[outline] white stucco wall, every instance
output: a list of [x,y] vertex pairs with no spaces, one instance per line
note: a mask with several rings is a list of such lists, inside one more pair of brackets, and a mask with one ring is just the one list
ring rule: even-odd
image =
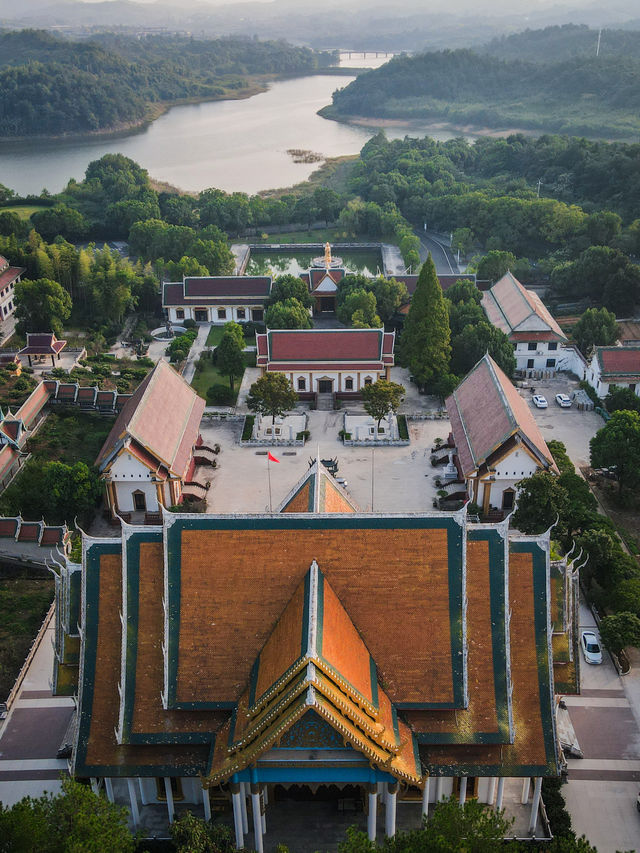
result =
[[[495,479],[490,485],[490,505],[497,509],[502,509],[504,492],[509,489],[517,491],[517,484],[520,480],[532,476],[539,468],[531,456],[524,449],[515,449],[496,466]],[[477,503],[482,506],[484,498],[484,485],[480,484]]]
[[[515,348],[514,353],[516,360],[516,366],[518,370],[556,370],[559,366],[559,362],[562,357],[562,346],[558,343],[556,349],[549,349],[550,343],[546,342],[535,342],[535,350],[530,350],[528,342],[518,342]],[[554,364],[550,365],[546,364],[549,360],[553,360]]]
[[157,498],[156,485],[152,481],[152,472],[138,460],[124,451],[113,464],[110,473],[112,481],[115,487],[119,509],[124,512],[131,512],[135,510],[133,494],[136,491],[141,491],[145,494],[147,511],[152,512],[159,510]]
[[[253,311],[264,311],[264,306],[260,304],[255,305],[243,306],[224,305],[216,306],[172,306],[167,308],[168,317],[171,322],[179,323],[186,319],[196,319],[195,310],[207,310],[207,321],[215,325],[223,325],[228,322],[233,321],[241,323],[253,320]],[[226,317],[221,318],[219,315],[219,309],[224,309]],[[178,310],[184,310],[184,317],[178,317]],[[240,316],[242,311],[244,311],[244,316]]]
[[[287,374],[293,385],[294,390],[305,392],[311,391],[315,392],[319,391],[318,381],[322,379],[328,379],[333,380],[333,392],[356,392],[364,385],[367,377],[371,377],[371,382],[375,383],[380,376],[384,376],[384,371],[379,374],[375,371],[348,371],[334,372],[321,370],[316,372],[304,371],[292,372]],[[353,382],[353,389],[347,389],[345,381],[350,378]],[[300,388],[298,379],[304,379],[304,388]]]

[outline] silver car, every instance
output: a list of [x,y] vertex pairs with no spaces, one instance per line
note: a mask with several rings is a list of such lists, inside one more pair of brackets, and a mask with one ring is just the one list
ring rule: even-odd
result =
[[595,633],[591,631],[583,631],[581,635],[581,645],[583,654],[586,662],[590,664],[601,664],[603,659],[601,648]]

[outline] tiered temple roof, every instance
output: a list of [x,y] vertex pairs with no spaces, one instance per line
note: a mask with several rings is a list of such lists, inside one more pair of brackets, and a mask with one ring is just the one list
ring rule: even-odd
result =
[[539,297],[534,291],[528,290],[508,271],[504,276],[495,283],[490,289],[483,292],[482,305],[490,322],[508,336],[510,341],[516,343],[520,341],[530,342],[541,341],[566,341],[566,336]]
[[269,371],[282,371],[306,369],[319,370],[323,369],[332,370],[341,369],[381,371],[394,364],[394,352],[395,332],[388,333],[381,329],[314,329],[310,330],[270,330],[263,334],[256,334],[257,352],[257,365]]
[[465,513],[362,514],[316,460],[283,502],[279,514],[242,516],[165,513],[161,527],[123,526],[120,539],[86,539],[84,545],[77,741],[72,762],[80,776],[199,775],[212,785],[257,767],[259,772],[285,773],[291,751],[302,744],[328,750],[318,756],[318,765],[348,759],[353,780],[370,780],[371,770],[420,788],[426,775],[555,775],[558,768],[555,735],[549,587],[549,537],[510,537],[506,525],[467,525]]

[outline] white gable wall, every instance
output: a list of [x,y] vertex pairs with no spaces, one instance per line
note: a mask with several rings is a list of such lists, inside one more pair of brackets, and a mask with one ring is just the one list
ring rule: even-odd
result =
[[118,509],[124,512],[134,512],[135,508],[133,493],[141,490],[145,495],[147,512],[155,512],[159,510],[157,498],[156,486],[152,479],[152,471],[124,450],[110,468],[110,478],[116,490]]

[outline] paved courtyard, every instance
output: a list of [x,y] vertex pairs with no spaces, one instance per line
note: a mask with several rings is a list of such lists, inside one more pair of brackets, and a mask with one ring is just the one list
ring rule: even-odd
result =
[[338,435],[343,423],[343,411],[313,411],[309,413],[308,427],[311,437],[304,448],[271,448],[280,463],[267,463],[266,449],[241,447],[237,442],[242,429],[242,421],[202,423],[201,432],[206,445],[220,444],[219,467],[210,473],[212,484],[208,494],[208,511],[222,513],[269,512],[269,475],[271,480],[271,506],[273,511],[307,470],[309,460],[319,451],[321,458],[337,458],[339,466],[338,476],[346,480],[349,493],[363,511],[408,512],[431,510],[437,489],[433,481],[442,468],[432,468],[430,461],[431,447],[436,437],[446,438],[450,430],[449,421],[409,421],[411,445],[402,447],[382,447],[374,449],[344,446]]

